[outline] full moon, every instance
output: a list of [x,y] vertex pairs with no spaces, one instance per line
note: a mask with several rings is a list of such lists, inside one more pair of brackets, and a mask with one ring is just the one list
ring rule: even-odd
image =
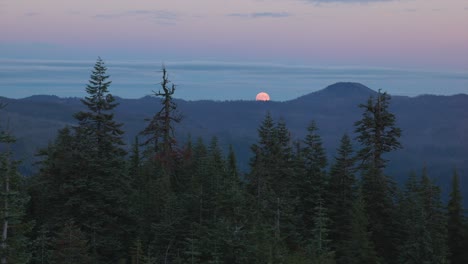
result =
[[256,97],[256,101],[268,101],[270,100],[270,96],[266,93],[265,92],[261,92],[257,94]]

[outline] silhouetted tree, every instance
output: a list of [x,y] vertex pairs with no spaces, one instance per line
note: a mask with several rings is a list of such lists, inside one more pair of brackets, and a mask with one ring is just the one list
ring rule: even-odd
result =
[[459,177],[457,171],[454,171],[452,179],[452,183],[450,197],[448,205],[448,246],[450,254],[450,264],[459,264],[466,263],[467,259],[466,258],[465,238],[465,231],[463,209],[462,201],[462,197],[460,189]]
[[387,93],[381,93],[380,90],[375,99],[371,96],[366,104],[359,105],[364,111],[361,119],[355,123],[358,142],[361,144],[361,148],[358,152],[358,157],[362,174],[362,191],[366,206],[366,212],[368,214],[372,239],[379,256],[383,257],[386,262],[393,263],[395,260],[394,256],[397,254],[395,232],[395,211],[394,198],[395,186],[391,178],[384,174],[384,169],[388,160],[383,159],[384,154],[402,147],[398,139],[401,135],[401,130],[395,125],[395,116],[389,111],[390,97]]
[[[0,261],[2,264],[11,263],[28,263],[31,256],[29,248],[30,242],[25,234],[30,231],[32,224],[25,221],[25,206],[28,200],[27,194],[25,194],[23,178],[18,171],[18,162],[14,161],[12,157],[11,144],[15,143],[15,139],[8,130],[0,129],[0,211],[0,215],[2,231],[0,250]],[[4,107],[4,105],[0,105],[0,109]]]

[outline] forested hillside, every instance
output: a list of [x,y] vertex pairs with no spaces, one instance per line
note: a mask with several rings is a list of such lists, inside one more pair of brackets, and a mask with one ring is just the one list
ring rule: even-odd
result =
[[[465,165],[467,144],[464,136],[467,114],[463,109],[466,96],[443,97],[423,96],[415,98],[392,97],[384,92],[376,92],[358,84],[337,84],[319,92],[287,102],[188,102],[174,99],[176,88],[170,81],[164,68],[160,87],[155,88],[154,96],[136,100],[117,99],[112,94],[112,86],[103,60],[97,60],[82,100],[41,96],[18,100],[4,99],[0,137],[1,223],[3,230],[0,254],[1,263],[344,263],[468,263],[468,224],[464,208],[461,184],[466,177]],[[28,176],[19,174],[18,156],[30,162],[35,151],[37,164]],[[445,168],[448,198],[445,202],[434,168]],[[440,142],[427,143],[436,134]],[[443,110],[434,110],[434,104],[441,105]]]
[[[317,123],[328,158],[333,158],[343,132],[348,132],[351,138],[355,137],[353,123],[360,118],[361,112],[357,106],[377,92],[360,84],[352,83],[337,83],[317,92],[309,94],[291,101],[283,102],[229,101],[220,102],[210,101],[187,101],[175,99],[184,121],[176,125],[178,143],[185,142],[190,135],[194,139],[201,137],[207,142],[213,136],[218,137],[221,148],[226,152],[231,144],[238,158],[239,167],[242,172],[249,171],[250,145],[257,142],[257,127],[268,111],[276,119],[284,119],[294,141],[305,136],[307,123],[312,119]],[[444,189],[443,198],[447,198],[450,176],[455,168],[463,175],[468,175],[468,95],[461,94],[453,96],[444,96],[424,95],[416,97],[393,96],[390,108],[395,115],[397,124],[403,131],[400,139],[403,148],[389,154],[390,163],[386,169],[399,183],[403,183],[410,170],[418,170],[425,165],[430,172],[430,176]],[[4,98],[0,100],[8,105],[0,116],[3,124],[7,124],[18,140],[12,147],[15,151],[15,156],[24,161],[20,166],[22,173],[30,175],[39,168],[32,166],[35,161],[34,156],[38,149],[43,148],[57,136],[57,131],[67,125],[75,125],[74,113],[85,109],[79,98],[60,98],[53,96],[34,96],[17,100]],[[145,97],[140,99],[129,99],[115,98],[119,105],[115,110],[115,119],[123,124],[125,148],[127,151],[134,139],[145,126],[145,120],[160,108],[159,99],[152,97]],[[461,184],[466,204],[468,202],[468,180],[461,179]],[[87,95],[83,88],[83,96]]]

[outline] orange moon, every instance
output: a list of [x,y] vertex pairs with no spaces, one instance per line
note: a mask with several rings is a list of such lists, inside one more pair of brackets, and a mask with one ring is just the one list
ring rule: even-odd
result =
[[270,96],[266,93],[265,92],[261,92],[257,94],[256,97],[256,101],[268,101],[270,100]]

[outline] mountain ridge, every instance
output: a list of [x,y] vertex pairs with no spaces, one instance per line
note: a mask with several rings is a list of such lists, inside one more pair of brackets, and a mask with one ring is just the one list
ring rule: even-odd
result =
[[[243,169],[247,170],[251,144],[257,141],[257,129],[267,112],[271,113],[275,120],[284,119],[294,140],[302,138],[306,132],[306,127],[312,119],[316,122],[329,157],[332,158],[340,138],[345,131],[353,137],[354,122],[360,119],[362,112],[358,105],[365,102],[370,94],[377,92],[361,84],[351,83],[336,83],[321,90],[307,94],[294,100],[282,102],[230,101],[214,101],[210,100],[188,101],[176,99],[180,111],[185,118],[176,129],[179,141],[185,141],[190,134],[194,139],[198,137],[208,140],[213,136],[217,136],[225,149],[229,144],[233,144]],[[408,175],[410,170],[418,171],[426,164],[432,177],[438,180],[444,188],[448,188],[447,180],[456,166],[462,176],[468,174],[468,95],[461,94],[450,96],[424,95],[413,97],[393,96],[390,107],[403,131],[402,142],[404,149],[395,152],[387,157],[391,160],[388,172],[400,181]],[[75,124],[73,114],[85,108],[77,97],[68,98],[32,96],[25,99],[16,99],[0,98],[0,102],[9,104],[0,114],[0,118],[4,125],[8,118],[13,133],[18,139],[16,146],[18,156],[30,167],[34,161],[33,157],[39,148],[46,147],[49,142],[53,141],[58,130],[67,125]],[[144,119],[152,117],[160,108],[158,98],[145,96],[139,99],[118,98],[119,105],[116,109],[115,114],[117,121],[124,123],[125,141],[130,145],[134,138],[146,125]],[[468,179],[464,185],[464,197],[468,197]],[[351,95],[343,96],[343,89]],[[32,173],[32,169],[25,169],[28,173]]]

